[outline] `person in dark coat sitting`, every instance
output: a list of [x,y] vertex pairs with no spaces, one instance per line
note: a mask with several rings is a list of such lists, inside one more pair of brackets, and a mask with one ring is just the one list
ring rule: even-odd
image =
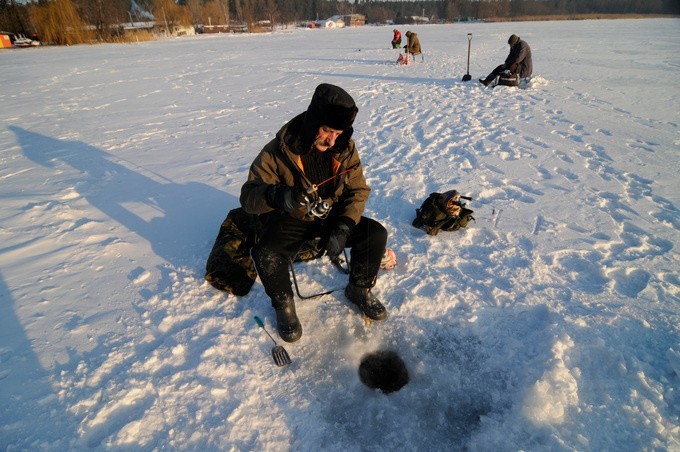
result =
[[363,215],[370,191],[365,178],[358,150],[353,139],[353,125],[358,109],[353,98],[341,87],[321,83],[316,89],[307,110],[290,120],[262,150],[251,165],[247,180],[241,188],[240,202],[246,213],[259,215],[263,230],[258,242],[251,250],[251,256],[260,279],[275,311],[279,336],[286,342],[296,342],[302,335],[302,326],[297,316],[289,272],[289,263],[305,241],[320,237],[320,247],[330,259],[336,259],[346,247],[350,249],[349,282],[344,291],[346,298],[370,319],[380,321],[387,317],[386,308],[372,292],[385,249],[388,232],[379,222]]
[[533,71],[533,67],[531,50],[529,46],[525,41],[521,40],[519,36],[512,34],[508,40],[510,47],[510,52],[504,63],[498,66],[485,78],[478,80],[485,86],[489,86],[499,75],[505,71],[509,71],[511,75],[517,75],[521,78],[526,78],[531,76]]
[[407,39],[407,43],[404,47],[406,53],[414,56],[422,53],[421,45],[417,34],[411,31],[407,31],[406,34]]

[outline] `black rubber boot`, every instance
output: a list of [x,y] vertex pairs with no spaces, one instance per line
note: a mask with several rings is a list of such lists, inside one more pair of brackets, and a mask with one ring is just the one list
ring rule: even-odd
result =
[[350,283],[345,289],[345,296],[353,303],[357,305],[364,315],[374,320],[380,321],[386,319],[387,315],[387,312],[383,304],[371,293],[370,288],[362,288]]
[[291,297],[282,301],[271,301],[276,313],[277,327],[280,338],[286,342],[294,342],[300,339],[302,335],[302,328],[296,313],[294,299]]

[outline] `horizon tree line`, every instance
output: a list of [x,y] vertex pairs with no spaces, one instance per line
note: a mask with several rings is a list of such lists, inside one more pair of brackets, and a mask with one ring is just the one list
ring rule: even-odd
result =
[[443,23],[472,18],[486,20],[509,20],[534,16],[561,16],[565,18],[581,14],[680,14],[680,3],[676,0],[427,0],[419,1],[397,0],[358,0],[351,2],[344,0],[30,0],[22,2],[15,0],[0,0],[0,31],[15,33],[57,45],[69,45],[78,43],[115,41],[121,37],[123,24],[149,20],[152,16],[157,22],[181,26],[220,25],[243,24],[252,32],[258,21],[267,20],[271,25],[283,27],[305,21],[323,19],[336,15],[363,14],[369,23],[409,23],[414,16],[425,16],[433,22]]

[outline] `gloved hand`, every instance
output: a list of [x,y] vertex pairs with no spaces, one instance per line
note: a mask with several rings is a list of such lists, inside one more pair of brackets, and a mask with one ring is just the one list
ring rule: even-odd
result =
[[352,228],[354,224],[352,220],[346,217],[339,217],[332,230],[325,245],[326,255],[332,260],[338,257],[343,251]]
[[281,184],[273,185],[267,190],[267,203],[274,209],[290,212],[301,206],[306,205],[306,200],[313,202],[318,196],[317,191],[309,194],[301,187],[291,187]]

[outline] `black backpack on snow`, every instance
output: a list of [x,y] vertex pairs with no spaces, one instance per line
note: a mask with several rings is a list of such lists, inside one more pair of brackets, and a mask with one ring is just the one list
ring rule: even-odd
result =
[[452,190],[442,193],[437,192],[431,193],[423,203],[420,208],[416,209],[416,217],[411,224],[417,228],[423,228],[428,235],[437,235],[440,230],[449,231],[454,231],[467,226],[470,220],[475,220],[472,215],[473,210],[467,208],[465,203],[461,202],[460,199],[472,200],[472,198],[462,196],[456,190]]

